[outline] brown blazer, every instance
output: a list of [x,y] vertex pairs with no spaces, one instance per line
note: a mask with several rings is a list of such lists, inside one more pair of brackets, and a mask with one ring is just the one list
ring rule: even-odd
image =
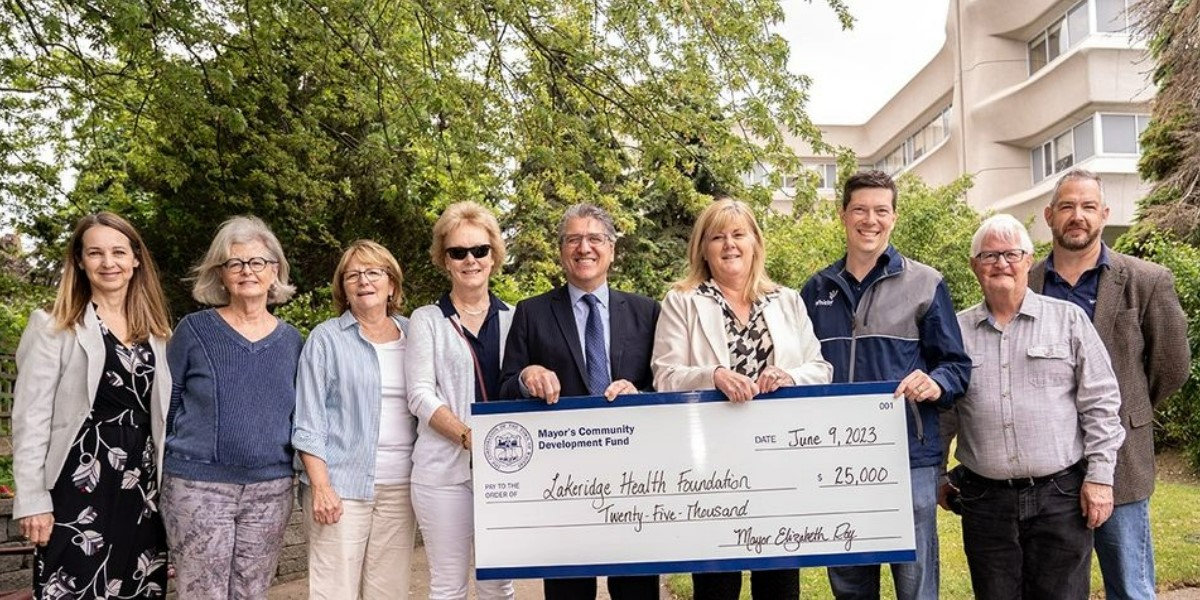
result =
[[[1185,384],[1190,372],[1190,349],[1187,334],[1187,319],[1175,292],[1173,274],[1164,267],[1107,249],[1111,266],[1100,274],[1093,323],[1107,349],[1118,382],[1122,400],[1119,414],[1126,433],[1125,441],[1118,454],[1114,483],[1114,502],[1124,504],[1148,498],[1154,490],[1155,472],[1152,422],[1156,405]],[[1030,271],[1029,284],[1035,292],[1042,293],[1045,277],[1045,260],[1041,260]]]

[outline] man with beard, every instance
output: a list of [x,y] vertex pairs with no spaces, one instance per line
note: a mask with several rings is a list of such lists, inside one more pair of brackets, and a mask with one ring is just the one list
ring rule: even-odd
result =
[[973,364],[970,387],[956,403],[958,443],[955,455],[961,465],[951,474],[961,502],[963,541],[976,599],[1051,598],[1082,600],[1088,599],[1093,530],[1105,522],[1112,511],[1112,484],[1117,452],[1125,435],[1117,414],[1121,402],[1117,381],[1096,332],[1085,313],[1071,303],[1032,293],[1027,289],[1033,246],[1023,225],[1010,215],[997,215],[985,220],[973,237],[970,263],[983,293],[984,301],[957,314],[964,342]]
[[1108,599],[1151,599],[1155,597],[1154,559],[1149,520],[1149,498],[1153,491],[1155,478],[1152,422],[1156,405],[1181,387],[1189,376],[1190,360],[1186,318],[1175,291],[1172,273],[1165,268],[1110,250],[1100,238],[1109,214],[1100,177],[1087,170],[1073,169],[1059,179],[1044,217],[1053,234],[1053,252],[1030,271],[1030,286],[1036,292],[1075,303],[1086,312],[1100,335],[1120,384],[1120,418],[1127,437],[1118,455],[1113,492],[1115,507],[1111,518],[1095,532],[1095,546]]

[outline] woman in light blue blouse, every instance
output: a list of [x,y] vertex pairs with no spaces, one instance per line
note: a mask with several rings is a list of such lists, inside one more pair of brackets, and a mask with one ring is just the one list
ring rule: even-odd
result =
[[314,328],[302,352],[297,380],[298,394],[292,442],[303,465],[301,499],[308,531],[310,598],[361,598],[365,600],[407,597],[415,524],[409,488],[416,423],[406,402],[405,365],[407,319],[400,316],[402,271],[389,251],[373,241],[359,240],[344,252],[333,276],[333,298],[340,315]]

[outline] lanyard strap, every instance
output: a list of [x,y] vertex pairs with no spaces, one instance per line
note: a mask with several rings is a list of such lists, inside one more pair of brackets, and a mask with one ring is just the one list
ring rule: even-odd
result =
[[473,360],[475,373],[480,392],[483,398],[483,403],[489,400],[487,394],[486,386],[483,379],[481,365],[471,343],[458,320],[453,316],[447,318],[455,330],[462,338]]

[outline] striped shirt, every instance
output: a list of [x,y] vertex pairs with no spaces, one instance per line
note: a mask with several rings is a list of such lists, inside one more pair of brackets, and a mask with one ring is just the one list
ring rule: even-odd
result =
[[1119,389],[1104,346],[1084,312],[1073,304],[1027,292],[1016,317],[1000,330],[984,304],[978,304],[957,314],[965,345],[972,362],[970,386],[956,404],[958,415],[957,459],[973,472],[993,480],[1047,476],[1087,458],[1087,481],[1112,485],[1116,454],[1125,436],[1117,414],[1120,403]]
[[[321,459],[326,463],[333,489],[342,498],[364,500],[373,499],[382,401],[381,369],[404,369],[404,364],[380,365],[373,345],[361,335],[357,320],[348,310],[340,316],[322,323],[312,331],[301,355],[297,379],[297,399],[292,441],[295,449]],[[402,317],[392,317],[407,335],[408,320]],[[303,472],[300,477],[304,483],[311,483]],[[416,427],[410,414],[408,427]]]

